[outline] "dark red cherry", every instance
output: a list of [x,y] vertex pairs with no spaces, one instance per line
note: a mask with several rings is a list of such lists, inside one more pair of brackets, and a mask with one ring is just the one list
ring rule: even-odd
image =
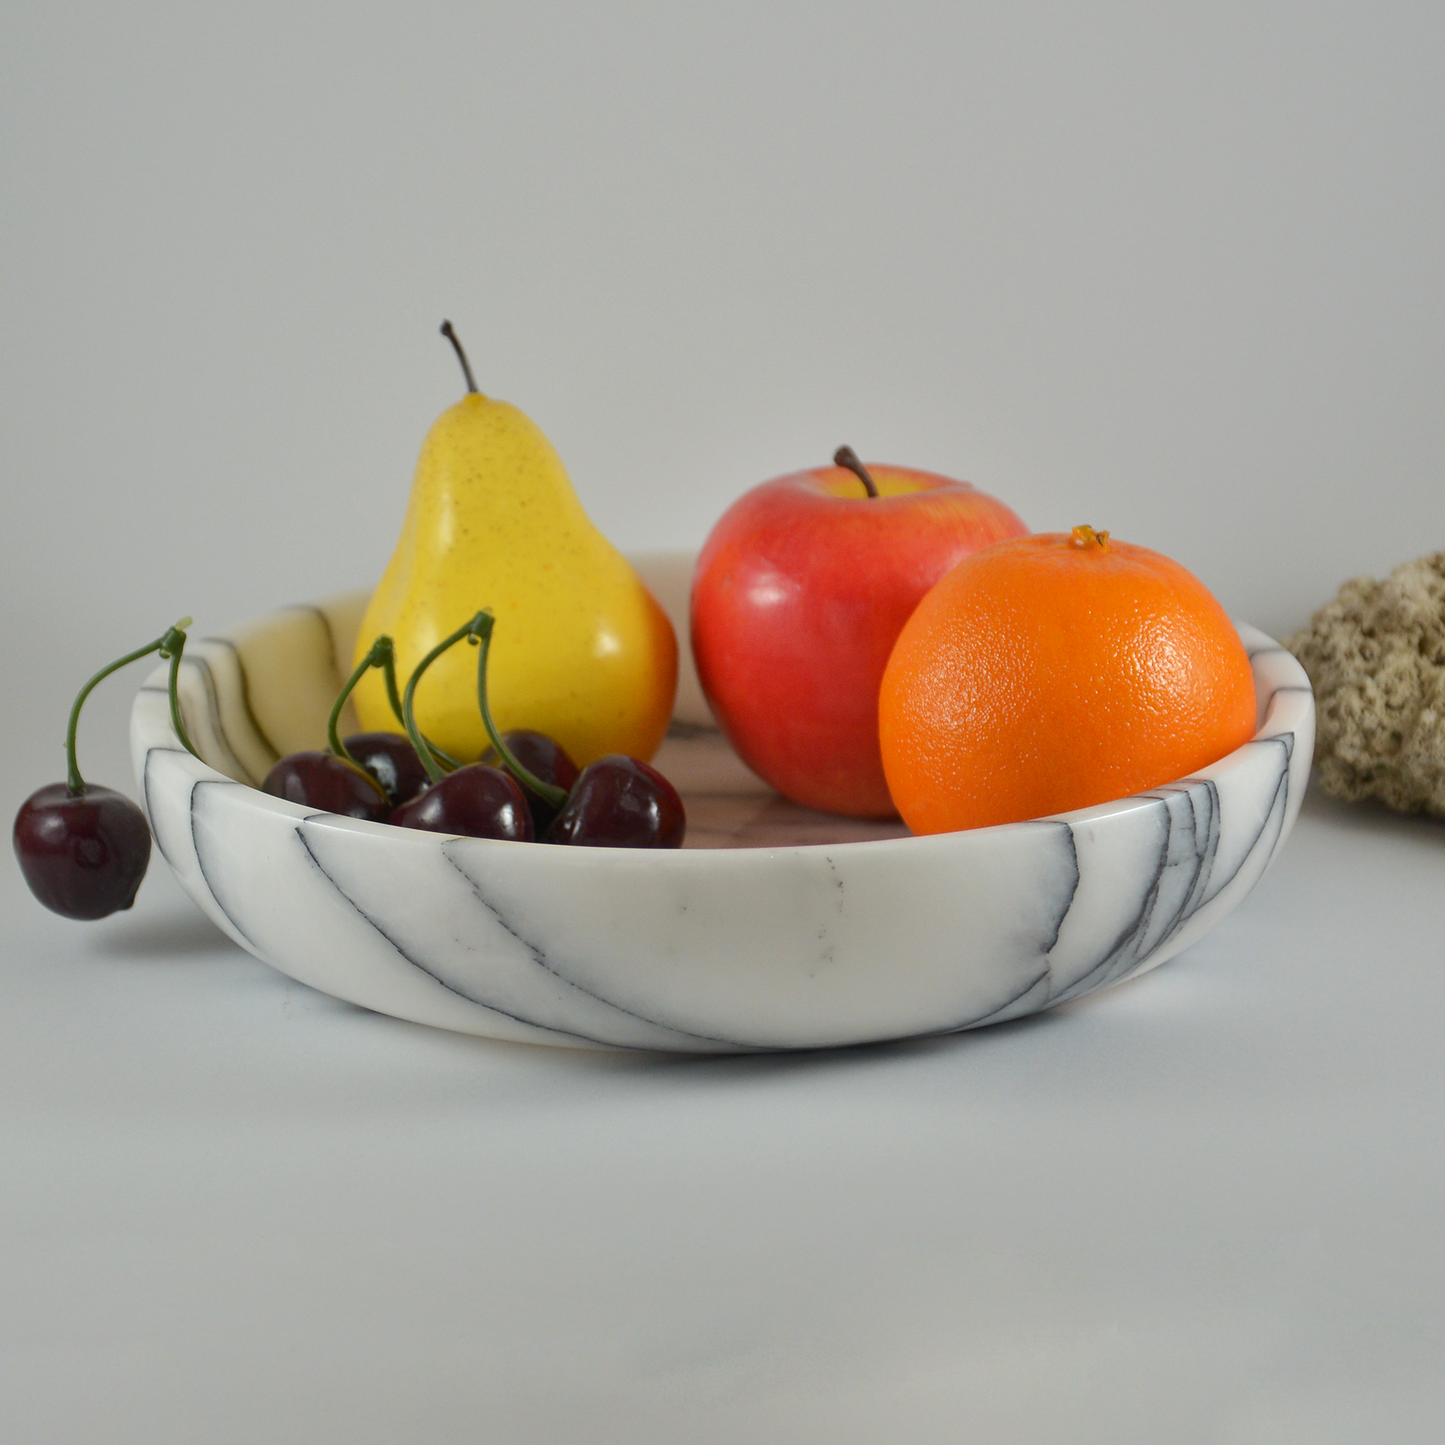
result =
[[495,768],[479,763],[460,768],[393,812],[390,821],[395,825],[451,834],[525,842],[534,840],[531,818],[522,789],[511,776]]
[[622,755],[607,755],[584,767],[545,837],[551,843],[624,847],[681,847],[687,823],[683,803],[675,788],[662,774],[640,760]]
[[344,740],[345,747],[354,759],[380,782],[393,806],[409,801],[428,785],[427,774],[410,741],[404,735],[380,731],[352,735]]
[[391,805],[377,782],[330,752],[309,751],[290,754],[273,766],[262,785],[263,791],[300,805],[345,816],[379,822],[386,821],[391,813]]
[[33,894],[44,906],[73,919],[94,920],[131,907],[150,860],[151,835],[144,815],[135,803],[110,789],[87,785],[79,770],[76,752],[77,727],[86,698],[99,683],[128,664],[155,652],[170,662],[168,689],[173,726],[179,741],[192,756],[200,757],[188,737],[178,697],[177,677],[191,619],[186,617],[158,638],[101,669],[82,688],[72,705],[66,735],[67,781],[40,788],[23,803],[12,826],[12,843],[23,874]]
[[[579,775],[576,765],[561,745],[547,735],[532,730],[518,729],[502,734],[503,741],[518,761],[541,781],[570,792]],[[558,811],[558,807],[549,803],[523,783],[522,788],[531,812],[535,837],[542,838]],[[495,767],[503,767],[494,748],[489,750],[480,761]]]
[[94,920],[131,907],[148,865],[152,837],[140,807],[122,794],[101,786],[83,785],[76,795],[63,782],[40,788],[27,799],[16,816],[12,836],[15,853],[31,891],[48,909],[76,920]]

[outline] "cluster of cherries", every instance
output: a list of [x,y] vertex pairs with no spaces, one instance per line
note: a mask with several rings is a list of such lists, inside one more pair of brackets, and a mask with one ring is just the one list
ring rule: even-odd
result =
[[[603,756],[580,770],[559,743],[530,729],[498,734],[487,700],[486,669],[494,618],[482,611],[431,650],[412,673],[403,696],[398,696],[392,639],[379,636],[338,695],[328,723],[329,750],[296,752],[280,760],[267,775],[262,789],[289,801],[346,816],[449,834],[527,842],[624,847],[680,847],[687,826],[682,801],[670,781],[643,761],[622,755]],[[419,680],[440,655],[463,640],[479,647],[477,693],[481,718],[492,747],[480,761],[463,765],[420,733],[413,710]],[[407,735],[371,731],[340,739],[338,732],[340,713],[360,678],[373,667],[382,669],[391,706]]]
[[[264,791],[318,810],[448,834],[561,844],[633,847],[680,847],[687,823],[681,798],[665,777],[638,758],[608,755],[579,770],[561,746],[543,734],[521,730],[498,735],[487,703],[485,667],[494,619],[483,611],[432,650],[411,675],[404,698],[397,695],[392,639],[379,637],[339,694],[328,722],[329,751],[293,753],[276,764],[263,783]],[[152,837],[142,809],[121,793],[84,782],[76,761],[76,734],[82,705],[98,683],[121,667],[155,652],[170,662],[168,687],[172,724],[183,747],[199,759],[182,718],[176,685],[190,619],[186,618],[156,640],[103,668],[85,684],[72,706],[66,738],[68,781],[40,788],[23,803],[13,824],[12,843],[27,883],[38,900],[53,911],[79,920],[96,920],[131,906],[148,867]],[[463,765],[421,735],[414,718],[414,698],[418,681],[437,656],[464,639],[478,647],[478,702],[492,748],[480,762]],[[373,732],[338,738],[338,717],[357,682],[371,666],[383,669],[389,700],[407,735]]]

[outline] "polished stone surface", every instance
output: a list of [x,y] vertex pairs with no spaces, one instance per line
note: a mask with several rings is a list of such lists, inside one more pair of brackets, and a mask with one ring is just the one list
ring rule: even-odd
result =
[[[682,850],[559,849],[430,834],[314,813],[254,788],[279,753],[318,744],[365,599],[356,594],[311,607],[291,608],[188,648],[181,687],[190,732],[212,768],[178,750],[159,670],[138,693],[131,732],[136,775],[160,852],[188,893],[236,942],[298,981],[381,1013],[489,1037],[570,1045],[709,1052],[828,1047],[955,1031],[1043,1010],[1154,967],[1196,941],[1247,896],[1285,840],[1305,790],[1313,732],[1312,697],[1299,664],[1263,634],[1243,629],[1255,671],[1262,723],[1253,741],[1190,779],[1058,818],[926,838],[900,837],[897,826],[846,823],[789,807],[738,765],[686,692],[661,763],[693,810],[691,846]],[[650,580],[674,611],[686,601],[682,561]]]

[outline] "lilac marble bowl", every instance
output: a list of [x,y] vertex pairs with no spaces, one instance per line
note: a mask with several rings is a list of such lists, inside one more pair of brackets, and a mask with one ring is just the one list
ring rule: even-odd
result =
[[[1040,1010],[1146,971],[1192,944],[1239,903],[1263,874],[1291,828],[1307,783],[1314,733],[1313,699],[1304,671],[1277,643],[1250,627],[1239,628],[1253,664],[1261,722],[1253,740],[1199,774],[1136,796],[1050,819],[916,839],[898,825],[852,823],[793,808],[749,774],[715,731],[686,658],[673,731],[657,763],[682,789],[690,814],[689,846],[680,851],[572,849],[447,837],[318,814],[259,792],[256,785],[280,753],[320,745],[326,717],[347,665],[366,594],[283,610],[189,647],[182,670],[182,707],[204,765],[182,750],[170,724],[162,669],[141,686],[132,714],[134,768],[160,852],[192,899],[237,943],[287,975],[337,997],[403,1019],[495,1038],[578,1046],[722,1052],[839,1046],[966,1029]],[[690,557],[670,554],[636,559],[684,639]]]

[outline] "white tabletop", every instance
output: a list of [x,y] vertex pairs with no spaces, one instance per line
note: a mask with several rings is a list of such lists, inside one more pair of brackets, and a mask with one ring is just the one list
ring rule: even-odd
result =
[[309,1440],[953,1441],[959,1438],[1254,1442],[1436,1439],[1445,1410],[1441,1152],[1445,830],[1312,796],[1278,864],[1247,902],[1202,943],[1149,976],[1037,1018],[957,1037],[835,1053],[704,1062],[499,1045],[371,1015],[308,991],[246,956],[200,918],[158,862],[133,914],[85,927],[49,917],[0,869],[5,920],[0,1055],[0,1415],[5,1440]]

